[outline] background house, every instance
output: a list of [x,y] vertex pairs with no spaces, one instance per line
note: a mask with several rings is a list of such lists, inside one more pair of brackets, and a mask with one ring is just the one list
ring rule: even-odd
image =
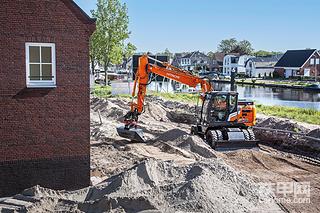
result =
[[275,65],[283,55],[284,54],[279,54],[277,55],[261,57],[256,57],[248,59],[245,64],[246,71],[246,75],[250,77],[255,77],[253,78],[262,77],[268,77],[271,75],[273,75]]
[[221,74],[223,73],[223,64],[225,53],[221,53],[217,52],[218,53],[214,53],[214,60],[216,64],[216,68],[217,67],[216,69],[220,75]]
[[302,76],[306,77],[315,76],[315,75],[319,76],[320,69],[319,60],[320,60],[320,56],[319,52],[315,49],[306,49],[304,50],[288,50],[278,62],[276,63],[275,68],[275,73],[281,77],[289,78],[291,77],[298,76]]
[[223,75],[227,76],[231,76],[231,73],[232,69],[235,69],[238,75],[245,75],[246,73],[245,62],[250,58],[255,57],[253,56],[247,55],[237,56],[233,54],[229,54],[224,57],[223,66]]
[[199,51],[193,51],[195,52],[185,54],[181,53],[179,53],[175,54],[172,64],[172,65],[188,71],[218,71],[219,66],[218,65],[215,60],[211,59],[210,57],[203,53]]
[[24,189],[38,184],[42,186],[57,189],[74,189],[90,185],[90,121],[89,56],[89,38],[95,29],[95,23],[72,0],[30,0],[26,1],[16,0],[2,0],[0,10],[0,44],[1,48],[0,55],[0,145],[0,196],[7,196],[18,193]]

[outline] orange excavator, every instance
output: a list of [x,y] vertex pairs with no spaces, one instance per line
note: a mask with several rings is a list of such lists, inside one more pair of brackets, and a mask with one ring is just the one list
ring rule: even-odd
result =
[[[228,92],[214,91],[212,85],[206,80],[194,75],[188,71],[177,68],[166,62],[162,62],[143,54],[139,59],[139,65],[136,73],[132,95],[133,99],[136,97],[137,101],[132,101],[130,111],[124,117],[124,121],[125,125],[117,128],[117,131],[120,136],[138,142],[144,142],[143,130],[138,127],[138,117],[143,111],[147,87],[150,81],[150,74],[154,74],[194,87],[200,84],[202,91],[200,95],[202,102],[201,109],[197,115],[197,123],[191,126],[191,134],[198,135],[214,149],[225,149],[251,148],[257,146],[257,141],[251,127],[255,125],[256,121],[256,110],[253,101],[238,100],[238,93],[233,91]],[[149,63],[149,60],[151,60],[157,63]]]

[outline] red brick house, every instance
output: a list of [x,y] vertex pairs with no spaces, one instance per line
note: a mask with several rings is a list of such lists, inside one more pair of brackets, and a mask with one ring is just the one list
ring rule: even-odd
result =
[[38,184],[42,186],[57,189],[73,189],[90,185],[90,156],[89,69],[89,39],[95,28],[95,21],[89,17],[71,0],[1,0],[0,13],[0,148],[0,196],[7,196],[17,193],[26,188]]
[[311,77],[316,75],[320,77],[320,56],[319,52],[315,49],[307,49],[303,50],[288,50],[276,64],[275,67],[275,72],[280,76],[286,78],[297,76]]

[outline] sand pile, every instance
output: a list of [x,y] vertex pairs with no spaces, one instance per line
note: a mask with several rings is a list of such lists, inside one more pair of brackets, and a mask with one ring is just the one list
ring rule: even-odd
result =
[[235,171],[220,160],[212,158],[212,159],[198,162],[184,166],[178,165],[170,161],[165,162],[151,159],[146,160],[138,164],[118,175],[114,176],[95,186],[80,190],[68,192],[64,191],[56,191],[42,188],[38,186],[26,190],[15,199],[30,200],[29,204],[17,210],[19,211],[25,209],[36,212],[52,211],[93,212],[139,212],[149,210],[149,212],[242,212],[261,211],[267,209],[273,212],[280,211],[278,205],[273,202],[273,198],[264,190],[258,187],[250,180],[245,176]]

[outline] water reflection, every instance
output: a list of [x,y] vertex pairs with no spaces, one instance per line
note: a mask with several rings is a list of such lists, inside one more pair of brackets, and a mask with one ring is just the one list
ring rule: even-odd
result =
[[[237,85],[236,88],[240,98],[250,99],[262,104],[267,105],[276,105],[296,107],[303,108],[310,108],[320,110],[320,95],[318,92],[314,92],[301,90],[289,89],[277,88],[263,87],[247,85]],[[193,89],[174,82],[168,82],[162,81],[160,82],[152,82],[148,86],[148,90],[152,91],[165,92],[173,92],[178,90],[182,92],[192,92],[195,90]],[[112,83],[112,94],[130,94],[133,88],[133,82],[129,83]],[[218,83],[214,83],[214,89],[217,91],[230,91],[230,84]],[[200,92],[200,86],[196,89]]]
[[[254,100],[258,103],[269,105],[277,105],[297,107],[304,108],[311,108],[315,109],[320,110],[320,95],[318,92],[314,92],[301,90],[278,88],[263,87],[247,85],[237,85],[236,88],[240,98],[250,99]],[[215,83],[215,90],[221,91],[226,90],[230,91],[230,84]]]

